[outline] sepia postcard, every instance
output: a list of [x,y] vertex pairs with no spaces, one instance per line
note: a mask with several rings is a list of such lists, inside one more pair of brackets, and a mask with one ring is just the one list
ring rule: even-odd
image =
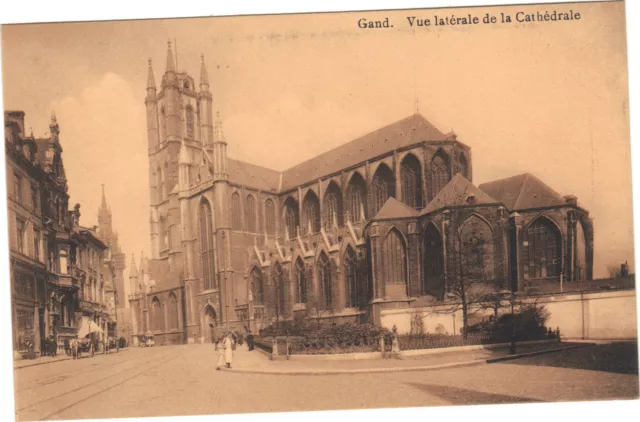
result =
[[624,1],[585,2],[204,17],[6,24],[2,26],[2,91],[5,142],[6,214],[3,207],[3,297],[8,323],[1,340],[7,351],[7,394],[17,421],[201,416],[285,412],[448,407],[452,406],[638,400],[639,393],[626,8]]

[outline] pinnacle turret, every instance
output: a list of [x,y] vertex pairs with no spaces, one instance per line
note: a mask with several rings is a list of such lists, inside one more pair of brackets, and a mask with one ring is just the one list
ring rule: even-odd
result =
[[148,72],[147,89],[151,89],[155,90],[156,86],[155,79],[152,66],[152,62],[151,58],[149,58],[148,63]]
[[213,133],[213,142],[216,143],[225,143],[226,145],[226,139],[224,134],[222,120],[221,120],[219,111],[217,112],[216,113],[216,119],[214,124]]
[[132,253],[132,257],[129,274],[129,278],[137,278],[138,276],[138,271],[136,266],[135,259],[134,255]]
[[167,55],[166,68],[166,72],[171,72],[175,73],[176,69],[176,67],[172,51],[171,45],[171,41],[169,39],[168,44]]

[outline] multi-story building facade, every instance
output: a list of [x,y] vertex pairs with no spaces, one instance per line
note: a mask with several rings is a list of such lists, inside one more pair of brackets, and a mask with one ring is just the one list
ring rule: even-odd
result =
[[228,158],[221,119],[213,116],[213,100],[203,57],[198,87],[189,73],[177,71],[170,44],[165,71],[158,91],[150,62],[146,98],[151,211],[150,215],[152,256],[131,281],[131,302],[134,334],[154,338],[156,344],[210,341],[217,330],[249,328],[254,331],[278,320],[306,318],[311,314],[330,319],[380,321],[380,312],[387,309],[412,309],[447,300],[446,293],[463,278],[471,276],[501,289],[530,289],[541,283],[568,283],[591,278],[593,259],[593,227],[588,213],[573,196],[562,197],[530,173],[474,187],[471,147],[459,141],[454,133],[443,134],[418,113],[377,130],[282,172]]
[[95,229],[80,227],[80,206],[76,204],[73,210],[68,211],[69,196],[62,158],[62,148],[59,137],[60,131],[55,114],[51,118],[50,137],[40,139],[24,135],[24,111],[5,111],[5,142],[9,207],[8,211],[11,259],[11,288],[13,315],[14,350],[19,354],[40,353],[46,337],[55,336],[61,349],[65,338],[84,336],[86,331],[106,330],[109,317],[107,310],[108,289],[105,285],[103,264],[113,270],[111,262],[104,259],[108,246],[99,239]]

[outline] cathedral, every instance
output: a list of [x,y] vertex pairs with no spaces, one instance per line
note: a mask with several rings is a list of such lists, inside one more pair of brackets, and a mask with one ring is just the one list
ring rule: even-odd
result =
[[169,42],[165,71],[158,87],[149,61],[146,98],[150,193],[151,257],[143,257],[137,267],[132,261],[130,276],[130,300],[134,342],[151,341],[156,345],[207,342],[224,331],[248,329],[254,332],[280,321],[321,320],[329,322],[366,321],[380,325],[382,312],[408,312],[452,300],[450,292],[456,284],[468,279],[502,290],[529,292],[549,284],[575,283],[592,278],[593,254],[593,225],[588,213],[572,195],[562,196],[529,172],[474,186],[472,150],[452,133],[442,133],[418,113],[379,129],[281,172],[230,158],[220,116],[216,112],[203,56],[198,80],[177,69]]

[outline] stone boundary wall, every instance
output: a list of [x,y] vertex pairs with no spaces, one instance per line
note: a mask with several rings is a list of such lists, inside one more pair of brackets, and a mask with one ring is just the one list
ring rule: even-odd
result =
[[[527,302],[534,302],[545,307],[549,314],[548,327],[555,330],[559,326],[562,338],[591,340],[596,339],[637,339],[637,302],[635,289],[600,292],[566,293],[549,294],[522,298]],[[410,333],[413,319],[421,318],[425,333],[459,334],[462,326],[462,315],[460,311],[454,314],[438,313],[439,305],[416,308],[385,310],[381,311],[381,325],[390,329],[395,325],[401,334]],[[506,303],[500,313],[511,312]],[[492,310],[487,310],[485,316],[491,315]],[[476,318],[481,316],[476,313]]]

